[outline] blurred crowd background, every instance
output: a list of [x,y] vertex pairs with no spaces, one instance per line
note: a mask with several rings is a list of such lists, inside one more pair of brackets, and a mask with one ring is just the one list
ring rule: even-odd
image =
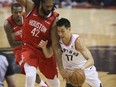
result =
[[[72,8],[85,7],[105,7],[112,6],[116,6],[116,0],[54,0],[54,4],[55,3],[57,7],[62,8]],[[0,7],[4,7],[12,5],[11,4],[16,2],[16,0],[0,0]]]

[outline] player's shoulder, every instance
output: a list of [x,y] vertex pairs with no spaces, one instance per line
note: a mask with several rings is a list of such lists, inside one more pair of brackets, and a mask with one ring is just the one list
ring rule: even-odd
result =
[[13,30],[12,27],[12,26],[7,19],[6,21],[5,19],[4,26],[4,30],[9,32]]
[[10,24],[10,22],[14,21],[12,19],[12,15],[10,16],[9,17],[5,19],[4,24],[4,26],[9,26]]
[[59,13],[55,11],[53,11],[53,15],[57,17],[59,16]]
[[8,59],[7,55],[1,52],[0,53],[0,57],[1,61],[4,61],[8,66],[8,60],[7,57]]
[[0,54],[0,58],[4,59],[5,58],[6,58],[4,55]]
[[56,26],[56,24],[59,19],[60,18],[56,17],[53,22],[51,28],[57,27]]
[[7,18],[4,22],[4,26],[10,25],[9,24],[9,22]]
[[76,34],[72,34],[72,38],[73,40],[77,40],[78,39],[80,35]]

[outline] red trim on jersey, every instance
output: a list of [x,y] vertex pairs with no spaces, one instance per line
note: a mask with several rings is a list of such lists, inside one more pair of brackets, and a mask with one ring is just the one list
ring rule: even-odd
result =
[[76,47],[76,42],[79,37],[80,36],[78,36],[75,41],[75,49],[78,50]]
[[35,5],[32,10],[28,13],[26,14],[26,18],[28,18],[34,10],[36,7]]
[[[54,21],[56,18],[57,16],[58,18],[59,14],[55,12],[53,12],[51,16],[54,16],[55,17],[52,22],[51,25],[52,25]],[[51,28],[51,26],[49,27]]]

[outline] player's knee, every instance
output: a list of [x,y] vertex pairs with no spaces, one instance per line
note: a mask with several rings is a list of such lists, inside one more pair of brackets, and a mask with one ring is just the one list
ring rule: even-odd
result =
[[27,73],[26,76],[27,85],[28,87],[32,87],[32,86],[35,82],[36,75],[33,73]]
[[58,78],[57,77],[56,75],[54,78],[55,79],[48,79],[48,81],[51,87],[60,87],[60,82]]
[[27,73],[26,76],[27,79],[30,80],[35,80],[36,76],[35,74],[31,73]]

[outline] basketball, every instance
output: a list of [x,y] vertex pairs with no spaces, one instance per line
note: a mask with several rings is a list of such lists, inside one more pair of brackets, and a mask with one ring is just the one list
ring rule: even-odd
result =
[[72,75],[71,73],[68,79],[69,83],[70,83],[75,86],[82,86],[85,81],[86,77],[84,71],[80,70],[74,70],[76,71],[72,72]]

